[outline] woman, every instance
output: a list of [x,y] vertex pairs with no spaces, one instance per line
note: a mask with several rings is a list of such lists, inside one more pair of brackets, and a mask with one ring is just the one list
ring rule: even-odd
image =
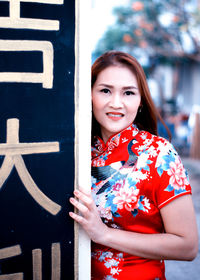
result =
[[195,258],[198,248],[198,237],[194,211],[191,196],[191,189],[181,161],[173,147],[166,139],[157,136],[157,119],[159,115],[153,103],[142,68],[132,56],[122,52],[112,51],[104,54],[95,61],[92,68],[92,100],[93,110],[92,133],[92,198],[90,192],[80,189],[74,191],[75,198],[70,198],[70,202],[80,211],[79,215],[72,212],[69,213],[72,218],[82,226],[92,240],[92,279],[98,280],[113,279],[127,280],[131,279],[142,280],[165,279],[165,272],[164,259],[183,260],[191,260]]

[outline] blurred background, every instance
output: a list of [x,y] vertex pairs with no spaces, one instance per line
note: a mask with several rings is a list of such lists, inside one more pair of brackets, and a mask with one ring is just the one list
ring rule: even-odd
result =
[[[136,57],[144,68],[146,74],[149,87],[154,101],[171,132],[173,144],[180,155],[189,174],[190,180],[193,190],[193,198],[197,219],[199,231],[200,231],[200,0],[143,0],[139,1],[129,0],[92,0],[92,32],[91,36],[92,52],[92,59],[93,61],[100,55],[106,51],[115,49],[127,52]],[[200,253],[192,263],[182,262],[167,261],[166,266],[166,275],[168,280],[186,280],[191,279],[195,280],[199,279],[200,271]],[[168,138],[165,128],[159,124],[159,135]]]

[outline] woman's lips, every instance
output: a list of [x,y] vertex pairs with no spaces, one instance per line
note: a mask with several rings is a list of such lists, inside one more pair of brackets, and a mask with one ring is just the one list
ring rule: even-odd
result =
[[123,113],[115,112],[109,112],[105,114],[109,117],[107,118],[109,118],[115,121],[120,120],[122,117],[123,119],[124,114]]

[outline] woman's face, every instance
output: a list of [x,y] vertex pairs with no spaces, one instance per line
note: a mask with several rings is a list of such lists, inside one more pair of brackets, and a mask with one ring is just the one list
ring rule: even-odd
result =
[[119,132],[129,126],[135,119],[139,107],[141,102],[141,96],[139,91],[138,86],[137,80],[135,75],[128,67],[124,66],[110,66],[101,72],[100,72],[95,83],[94,84],[92,90],[92,96],[93,112],[94,116],[100,125],[102,137],[105,143],[108,139],[108,138],[114,134]]

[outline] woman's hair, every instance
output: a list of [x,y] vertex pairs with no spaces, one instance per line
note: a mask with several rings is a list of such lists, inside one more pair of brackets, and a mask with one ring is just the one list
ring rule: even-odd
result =
[[[157,118],[161,121],[165,127],[170,137],[170,133],[159,113],[153,101],[149,90],[144,71],[142,67],[135,58],[128,54],[123,52],[117,51],[108,51],[102,55],[96,60],[92,66],[92,88],[96,81],[99,74],[105,69],[110,66],[125,66],[129,68],[135,75],[138,83],[139,91],[141,95],[141,104],[139,108],[138,112],[134,121],[134,123],[140,130],[144,130],[149,132],[155,135],[158,135],[157,128]],[[100,130],[100,126],[92,114],[92,137],[96,135],[100,136],[101,134]]]

